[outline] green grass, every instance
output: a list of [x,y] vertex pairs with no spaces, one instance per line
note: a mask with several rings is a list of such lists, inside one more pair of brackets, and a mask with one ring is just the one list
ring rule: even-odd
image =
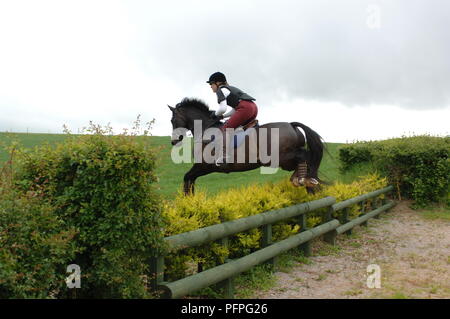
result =
[[317,241],[317,244],[315,248],[314,246],[313,255],[316,256],[326,256],[333,255],[338,256],[341,251],[343,249],[339,246],[329,244],[325,242],[319,241]]
[[433,220],[443,220],[450,221],[450,207],[443,204],[434,204],[436,205],[431,205],[423,209],[418,210],[419,213],[423,218]]
[[[235,290],[236,294],[235,298],[241,299],[244,298],[255,298],[255,291],[266,291],[274,287],[276,283],[273,266],[269,264],[262,264],[256,266],[250,270],[240,275],[235,278]],[[288,273],[300,264],[310,264],[311,260],[303,256],[303,253],[299,250],[294,249],[287,252],[283,253],[276,257],[275,270]]]
[[[172,147],[169,136],[153,136],[147,137],[150,144],[159,149],[157,168],[156,172],[160,180],[159,186],[159,191],[164,198],[169,199],[174,198],[178,192],[181,192],[182,188],[184,174],[191,168],[192,164],[185,163],[179,164],[174,164],[171,159],[171,153]],[[204,191],[209,195],[213,195],[226,189],[258,183],[277,182],[291,175],[292,173],[280,169],[276,174],[260,174],[260,169],[251,171],[230,173],[231,174],[215,173],[204,176],[198,178],[196,182],[196,190]],[[63,142],[68,136],[64,134],[0,133],[0,166],[8,160],[9,156],[2,145],[8,144],[12,141],[17,141],[24,147],[29,149],[46,143],[53,145]],[[351,171],[343,175],[339,174],[338,147],[343,144],[335,143],[327,143],[326,146],[329,151],[324,153],[324,157],[319,172],[319,177],[327,181],[337,181],[348,182],[353,180],[358,176],[363,175],[365,171]]]
[[236,277],[234,281],[235,287],[235,298],[240,299],[254,298],[255,291],[266,291],[273,287],[276,283],[276,278],[272,270],[272,266],[268,264],[262,264],[254,267],[248,271],[243,273]]
[[389,297],[392,299],[411,299],[411,297],[407,295],[402,292],[397,292],[395,293],[391,296]]
[[9,159],[9,155],[2,146],[8,145],[12,142],[15,141],[19,142],[21,146],[30,149],[36,146],[41,145],[45,143],[52,145],[63,142],[67,137],[67,135],[61,134],[51,134],[29,133],[0,133],[0,166]]
[[[272,288],[276,283],[276,279],[272,265],[266,263],[264,264],[257,265],[245,272],[244,272],[233,278],[233,286],[234,298],[239,299],[243,299],[254,298],[255,291],[266,291]],[[203,288],[194,293],[190,294],[189,298],[205,299],[203,298],[212,299],[223,299],[225,295],[223,289],[218,285],[214,285],[209,287]]]
[[344,294],[344,295],[353,297],[359,295],[363,293],[364,292],[360,289],[353,289],[346,291]]

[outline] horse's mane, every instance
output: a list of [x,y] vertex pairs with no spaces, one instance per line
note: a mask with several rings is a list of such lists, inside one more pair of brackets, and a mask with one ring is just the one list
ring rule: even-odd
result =
[[206,103],[200,100],[201,99],[191,98],[184,98],[181,102],[176,105],[176,108],[180,108],[193,107],[201,111],[208,113],[212,112],[211,111]]

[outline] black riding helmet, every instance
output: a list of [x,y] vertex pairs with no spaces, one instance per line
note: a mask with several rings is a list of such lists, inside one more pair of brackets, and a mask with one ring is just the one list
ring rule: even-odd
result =
[[226,78],[224,74],[220,72],[214,72],[209,78],[209,80],[205,83],[209,83],[209,84],[217,82],[226,82]]

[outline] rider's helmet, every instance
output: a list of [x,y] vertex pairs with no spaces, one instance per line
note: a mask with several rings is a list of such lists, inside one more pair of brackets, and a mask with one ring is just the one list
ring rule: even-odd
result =
[[220,72],[215,72],[210,76],[208,81],[206,82],[210,84],[212,83],[219,82],[226,82],[226,78],[224,74]]

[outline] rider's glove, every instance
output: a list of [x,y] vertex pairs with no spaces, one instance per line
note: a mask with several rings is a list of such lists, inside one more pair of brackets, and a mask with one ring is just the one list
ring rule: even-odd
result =
[[217,115],[214,113],[212,113],[210,117],[212,118],[210,119],[219,120],[223,119],[223,115]]

